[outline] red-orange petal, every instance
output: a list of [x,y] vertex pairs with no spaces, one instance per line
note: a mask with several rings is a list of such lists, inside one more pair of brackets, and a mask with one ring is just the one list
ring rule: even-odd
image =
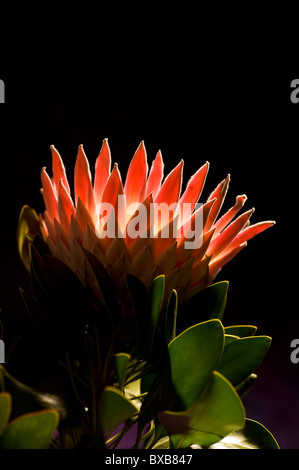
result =
[[75,241],[81,245],[83,244],[83,232],[74,216],[71,216],[70,226],[69,231],[69,244],[71,248],[73,243]]
[[[150,227],[151,223],[151,205],[153,202],[152,192],[146,198],[140,205],[136,210],[135,213],[131,216],[126,225],[125,232],[125,244],[129,249],[134,242],[140,235],[145,236],[146,231],[146,235]],[[139,230],[135,229],[138,233],[137,237],[133,238],[130,235],[130,224],[133,224],[133,228],[137,225],[137,220],[135,225],[134,220],[138,216]],[[144,226],[144,233],[139,233]],[[142,211],[138,211],[141,206]]]
[[123,187],[120,173],[118,167],[119,166],[115,163],[112,171],[108,179],[102,195],[102,203],[107,203],[111,204],[114,208],[117,207],[118,197],[118,196],[123,194]]
[[213,255],[214,258],[221,252],[226,249],[244,227],[253,213],[254,209],[248,211],[241,215],[224,230],[210,243],[207,253]]
[[192,268],[191,277],[190,287],[194,286],[201,282],[201,281],[207,277],[208,269],[209,271],[209,265],[211,258],[210,256],[205,256],[203,259]]
[[43,212],[43,216],[45,224],[46,225],[49,237],[51,237],[54,242],[55,243],[56,243],[55,240],[54,221],[54,218],[52,221],[50,218],[47,210]]
[[95,168],[94,191],[96,205],[100,203],[105,186],[110,175],[111,169],[111,155],[109,146],[108,139],[104,139],[100,152],[96,160]]
[[247,246],[247,242],[244,243],[239,245],[230,250],[226,250],[226,251],[222,253],[210,262],[209,269],[210,276],[211,280],[213,280],[221,268],[234,258],[241,250]]
[[235,205],[231,208],[216,222],[215,227],[216,225],[216,230],[215,234],[219,233],[229,224],[244,205],[247,199],[247,195],[238,195],[236,199]]
[[243,243],[248,241],[257,235],[261,233],[275,224],[275,221],[263,221],[265,222],[260,222],[253,225],[250,225],[243,229],[235,238],[229,246],[228,248],[231,249],[238,245],[243,244]]
[[161,229],[156,235],[154,238],[154,253],[156,259],[164,250],[165,250],[169,247],[176,242],[176,231],[177,217],[175,217],[175,218],[171,220],[169,224]]
[[75,190],[75,200],[76,206],[78,202],[78,198],[80,198],[84,205],[90,213],[94,216],[95,212],[95,202],[90,170],[89,163],[86,156],[82,145],[79,145],[78,152],[75,167],[74,182]]
[[58,210],[59,218],[60,223],[64,229],[64,231],[68,234],[71,215],[75,215],[75,211],[76,212],[74,207],[73,202],[69,193],[65,187],[62,178],[59,182]]
[[208,199],[208,201],[213,199],[216,198],[216,200],[209,214],[209,215],[208,219],[206,223],[205,230],[209,230],[211,228],[215,221],[223,204],[227,191],[230,179],[230,175],[228,175],[226,179],[221,182],[210,195]]
[[53,222],[54,218],[58,218],[58,203],[56,195],[54,189],[53,185],[49,176],[47,173],[45,168],[43,168],[41,172],[42,191],[43,197],[48,215],[51,221]]
[[75,218],[82,232],[83,233],[84,233],[88,224],[93,228],[91,229],[95,229],[95,224],[94,220],[81,200],[81,198],[78,199],[78,200]]
[[160,188],[163,177],[164,169],[164,165],[162,157],[161,151],[159,150],[156,156],[156,157],[152,163],[147,182],[146,192],[146,196],[147,196],[151,193],[153,194],[153,198],[155,198]]
[[213,200],[209,200],[204,204],[203,204],[191,215],[190,219],[186,221],[182,227],[179,227],[177,235],[178,245],[179,246],[190,238],[192,233],[195,229],[197,224],[205,233],[207,231],[205,227],[210,212],[212,207],[216,200],[212,199]]
[[53,180],[53,184],[57,194],[58,196],[59,190],[59,182],[61,178],[62,180],[65,188],[70,195],[70,189],[67,178],[64,164],[62,159],[59,153],[56,148],[52,144],[50,147],[52,155],[52,164]]
[[146,152],[143,140],[138,147],[133,157],[129,166],[124,187],[124,193],[126,197],[126,203],[128,207],[131,204],[142,202],[144,198],[145,194],[147,173],[148,169]]
[[194,250],[194,266],[200,262],[202,260],[206,253],[210,244],[212,239],[215,232],[215,228],[213,226],[213,228],[203,234],[201,246],[198,249]]
[[[186,189],[179,201],[180,206],[183,207],[183,204],[190,204],[190,212],[192,213],[195,207],[195,205],[198,201],[202,192],[205,182],[206,178],[209,168],[209,162],[207,162],[192,176],[187,184]],[[183,219],[182,224],[187,220]]]
[[165,203],[169,206],[173,203],[177,203],[180,195],[182,182],[183,160],[181,160],[179,164],[168,174],[161,187],[154,201],[156,204]]

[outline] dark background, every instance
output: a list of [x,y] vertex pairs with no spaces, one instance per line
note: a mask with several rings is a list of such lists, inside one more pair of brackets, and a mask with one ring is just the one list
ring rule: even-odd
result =
[[223,210],[230,208],[238,194],[246,194],[248,198],[244,209],[256,208],[251,223],[275,219],[275,226],[249,242],[248,247],[223,269],[216,280],[227,279],[230,283],[227,305],[223,320],[224,324],[252,324],[258,326],[258,333],[273,337],[272,346],[258,370],[258,381],[244,400],[247,416],[261,422],[274,434],[282,449],[299,449],[298,419],[299,365],[290,361],[292,339],[299,338],[299,314],[297,304],[297,267],[298,261],[297,236],[297,165],[299,130],[299,106],[290,102],[291,84],[297,73],[283,75],[261,69],[259,65],[230,71],[230,67],[220,67],[211,73],[199,63],[194,67],[175,59],[171,67],[163,62],[154,67],[141,59],[128,64],[125,56],[122,62],[112,56],[108,64],[105,56],[94,61],[98,64],[91,69],[82,60],[73,68],[51,61],[43,68],[36,62],[34,70],[26,60],[0,72],[6,87],[6,103],[0,106],[0,188],[1,206],[0,280],[3,287],[27,286],[28,278],[19,260],[16,245],[16,230],[19,212],[25,203],[40,211],[44,209],[40,189],[40,170],[45,165],[51,174],[50,144],[54,144],[63,158],[71,183],[78,145],[82,143],[92,168],[104,138],[108,138],[113,162],[117,162],[124,180],[128,165],[140,141],[144,140],[150,165],[159,148],[163,154],[166,175],[183,157],[184,161],[184,186],[190,177],[207,159],[210,163],[210,170],[201,200],[205,200],[220,181],[230,172],[231,182]]

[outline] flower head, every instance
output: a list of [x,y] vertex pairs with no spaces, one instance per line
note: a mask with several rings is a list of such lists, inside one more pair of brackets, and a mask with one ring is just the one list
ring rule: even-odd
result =
[[[230,176],[222,180],[203,205],[198,203],[204,186],[209,167],[208,161],[190,178],[185,190],[181,194],[183,166],[183,160],[163,179],[164,165],[161,152],[157,153],[149,171],[144,143],[140,143],[129,166],[124,183],[116,163],[111,169],[111,155],[107,139],[105,139],[96,161],[93,182],[88,160],[82,145],[79,146],[74,173],[74,192],[72,196],[62,158],[55,147],[51,145],[53,177],[49,176],[45,168],[41,170],[42,193],[46,209],[40,216],[49,248],[54,255],[59,258],[77,274],[83,284],[93,288],[94,281],[82,248],[93,253],[106,269],[116,287],[120,302],[126,304],[126,278],[128,274],[136,275],[148,288],[157,274],[165,274],[165,299],[174,288],[178,291],[180,301],[187,300],[213,281],[223,266],[238,254],[246,245],[248,240],[273,225],[273,220],[250,225],[253,208],[237,216],[247,199],[245,195],[237,196],[234,206],[218,218],[229,186]],[[162,206],[172,210],[161,211]]]

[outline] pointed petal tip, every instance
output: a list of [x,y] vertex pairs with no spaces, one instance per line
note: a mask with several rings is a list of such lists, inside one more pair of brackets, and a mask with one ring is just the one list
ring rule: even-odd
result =
[[105,147],[109,148],[109,145],[108,138],[104,138],[102,142],[102,148]]

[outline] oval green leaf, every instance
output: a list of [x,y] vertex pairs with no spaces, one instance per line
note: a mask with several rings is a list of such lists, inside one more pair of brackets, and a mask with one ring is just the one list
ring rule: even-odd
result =
[[123,387],[124,383],[125,375],[129,361],[130,361],[131,357],[129,354],[125,353],[118,353],[114,355],[114,359],[117,376],[120,388],[123,392]]
[[234,386],[238,385],[254,372],[262,360],[268,349],[271,342],[271,338],[267,336],[254,336],[252,337],[246,337],[230,342],[224,349],[220,364],[217,370],[227,378]]
[[12,406],[12,401],[11,396],[9,393],[5,392],[1,392],[0,395],[0,436],[6,427],[10,417]]
[[0,447],[6,449],[45,449],[49,447],[53,435],[59,424],[59,413],[53,409],[46,410],[25,414],[11,421],[6,428],[0,438]]
[[227,379],[216,371],[214,371],[211,379],[206,389],[193,406],[189,410],[177,413],[169,412],[163,412],[157,415],[159,420],[171,437],[171,440],[175,448],[186,447],[196,444],[202,447],[207,447],[220,440],[232,432],[240,429],[244,426],[245,420],[245,411],[242,402],[234,389]]
[[165,275],[161,275],[156,277],[153,281],[151,291],[151,318],[152,328],[155,329],[157,324],[163,301],[165,288]]
[[126,398],[124,394],[117,389],[109,386],[106,386],[103,392],[98,410],[100,423],[103,431],[105,432],[113,429],[120,424],[124,422],[130,418],[138,412],[137,408]]
[[266,429],[263,425],[253,420],[246,419],[244,428],[240,430],[234,432],[230,434],[222,440],[215,444],[214,444],[209,448],[213,449],[279,449],[279,445],[270,431]]
[[178,295],[176,291],[177,290],[173,290],[170,295],[168,301],[166,310],[165,325],[165,331],[167,344],[168,344],[175,338],[176,334],[177,311],[178,307]]
[[222,355],[224,340],[224,330],[222,324],[219,320],[215,319],[201,323],[189,328],[179,335],[170,343],[168,348],[171,367],[171,380],[178,402],[177,406],[181,409],[186,409],[193,405],[205,388],[212,373],[218,366]]
[[235,325],[231,326],[225,327],[225,334],[233,335],[241,337],[244,337],[253,336],[257,330],[257,327],[252,325]]
[[31,255],[31,247],[33,240],[36,235],[40,236],[43,239],[45,239],[45,235],[42,226],[41,222],[36,212],[29,205],[24,205],[21,210],[19,217],[17,229],[17,243],[19,255],[23,264],[28,272],[30,271]]

